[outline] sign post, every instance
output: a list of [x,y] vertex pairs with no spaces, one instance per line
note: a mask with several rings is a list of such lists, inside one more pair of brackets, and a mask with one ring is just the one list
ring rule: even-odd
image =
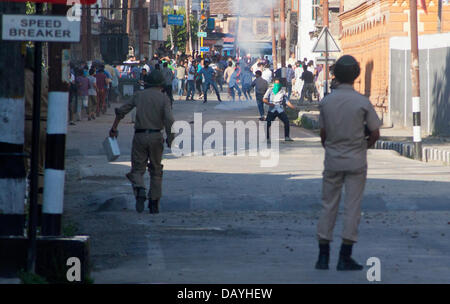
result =
[[312,52],[317,53],[325,53],[325,67],[324,71],[325,75],[325,79],[324,96],[328,95],[328,70],[329,52],[340,52],[340,49],[329,31],[328,27],[324,27],[320,34],[318,39],[313,48]]
[[2,22],[2,40],[25,41],[56,42],[80,42],[80,21],[70,21],[64,16],[50,16],[28,15],[3,15]]
[[[35,41],[34,63],[35,67],[33,83],[33,112],[32,143],[30,170],[30,218],[28,228],[28,241],[27,270],[35,273],[36,255],[36,231],[38,211],[37,204],[38,182],[38,169],[40,128],[41,80],[42,49],[41,42],[62,42],[66,45],[58,45],[52,44],[50,48],[51,68],[50,74],[55,77],[49,79],[50,83],[49,87],[50,91],[57,91],[62,98],[54,101],[49,100],[48,128],[47,134],[54,124],[52,121],[61,121],[64,127],[67,123],[67,119],[60,119],[55,116],[67,117],[68,83],[64,84],[69,77],[66,70],[60,63],[67,57],[67,42],[80,42],[80,20],[70,20],[65,16],[42,16],[42,2],[54,3],[54,13],[62,13],[67,11],[67,0],[31,0],[37,3],[36,8],[37,15],[28,15],[6,14],[2,15],[2,28],[1,39],[7,41]],[[48,151],[57,150],[62,152],[62,163],[64,163],[65,135],[61,144],[57,147],[51,145],[54,141],[51,135],[47,135]],[[80,3],[87,4],[95,3],[95,0],[76,0]],[[62,104],[63,113],[54,109],[54,104],[58,105]],[[51,159],[46,159],[46,169],[48,163],[54,161],[53,157],[58,155],[52,155]],[[43,218],[43,233],[45,236],[46,222]],[[15,2],[26,2],[18,0],[11,0]],[[44,191],[44,209],[45,205],[45,189]],[[62,200],[60,204],[62,210]]]
[[[37,200],[39,184],[38,175],[39,148],[40,142],[40,127],[41,105],[41,82],[42,64],[41,66],[42,58],[42,42],[36,42],[35,44],[34,57],[34,64],[35,68],[34,75],[33,101],[32,126],[32,141],[30,165],[30,213],[28,229],[29,233],[29,242],[27,260],[27,267],[28,271],[35,272],[36,256],[36,235],[38,211],[38,204]],[[36,11],[38,15],[42,13],[42,3],[36,3]]]
[[171,14],[173,15],[168,15],[168,25],[183,26],[184,22],[184,15],[175,15]]

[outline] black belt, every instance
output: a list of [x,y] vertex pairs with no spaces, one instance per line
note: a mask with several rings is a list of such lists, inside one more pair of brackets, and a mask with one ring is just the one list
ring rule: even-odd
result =
[[153,133],[157,133],[161,132],[161,129],[157,130],[158,129],[137,129],[136,128],[135,133],[144,133],[148,134]]

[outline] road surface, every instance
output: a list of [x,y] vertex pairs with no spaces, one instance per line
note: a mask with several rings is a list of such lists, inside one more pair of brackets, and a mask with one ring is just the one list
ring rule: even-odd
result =
[[[76,223],[80,234],[91,235],[91,256],[95,283],[367,283],[367,265],[364,271],[342,273],[335,270],[339,251],[342,216],[338,217],[331,250],[330,271],[314,270],[318,251],[315,234],[321,201],[321,177],[324,151],[316,134],[297,127],[291,127],[293,143],[279,142],[280,154],[278,166],[261,168],[262,156],[188,156],[178,157],[166,148],[164,162],[164,181],[160,215],[136,214],[130,185],[125,176],[130,166],[130,154],[133,128],[128,115],[119,127],[119,139],[122,155],[115,163],[108,163],[101,147],[114,118],[112,107],[106,115],[94,121],[85,121],[69,127],[67,139],[65,221]],[[381,260],[381,283],[450,283],[450,168],[441,165],[423,163],[402,157],[392,151],[370,150],[368,180],[363,203],[363,214],[360,227],[360,240],[354,247],[354,258],[364,266],[371,256]],[[213,99],[205,105],[200,102],[175,101],[174,106],[175,119],[193,124],[195,113],[202,113],[203,123],[217,119],[224,127],[227,121],[257,121],[258,114],[256,106],[227,102],[220,105]]]

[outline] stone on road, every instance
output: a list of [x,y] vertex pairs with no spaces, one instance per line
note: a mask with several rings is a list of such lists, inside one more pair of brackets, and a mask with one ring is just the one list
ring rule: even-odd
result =
[[[166,147],[163,163],[164,167],[163,193],[160,215],[136,214],[133,206],[134,200],[129,182],[125,176],[130,167],[130,154],[133,124],[121,123],[119,141],[122,155],[117,162],[109,163],[101,152],[101,143],[106,136],[114,117],[111,108],[108,115],[94,121],[82,123],[69,127],[67,144],[68,148],[65,216],[78,223],[80,232],[92,236],[91,250],[95,283],[369,283],[366,277],[367,265],[362,272],[342,273],[335,270],[339,251],[342,213],[338,218],[331,250],[330,271],[314,270],[318,251],[315,233],[321,202],[321,176],[323,168],[323,150],[316,134],[291,126],[293,143],[280,142],[280,156],[278,165],[272,168],[260,167],[261,156],[176,156]],[[393,151],[369,150],[368,180],[362,207],[363,211],[360,228],[360,239],[354,249],[354,258],[364,266],[370,257],[378,257],[381,262],[381,279],[383,283],[450,283],[450,224],[450,169],[444,166],[419,162],[402,157]],[[194,121],[194,113],[202,113],[204,122],[217,119],[224,127],[227,120],[257,121],[258,112],[255,104],[225,102],[221,103],[212,100],[207,103],[178,101],[174,103],[175,119],[190,122]]]

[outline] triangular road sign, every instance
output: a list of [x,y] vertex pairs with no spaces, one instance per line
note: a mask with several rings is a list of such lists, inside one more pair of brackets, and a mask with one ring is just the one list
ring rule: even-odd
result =
[[[312,52],[316,53],[331,52],[339,52],[341,51],[334,39],[329,31],[327,27],[324,27],[320,34],[318,39],[313,48]],[[327,46],[326,44],[327,41]]]

